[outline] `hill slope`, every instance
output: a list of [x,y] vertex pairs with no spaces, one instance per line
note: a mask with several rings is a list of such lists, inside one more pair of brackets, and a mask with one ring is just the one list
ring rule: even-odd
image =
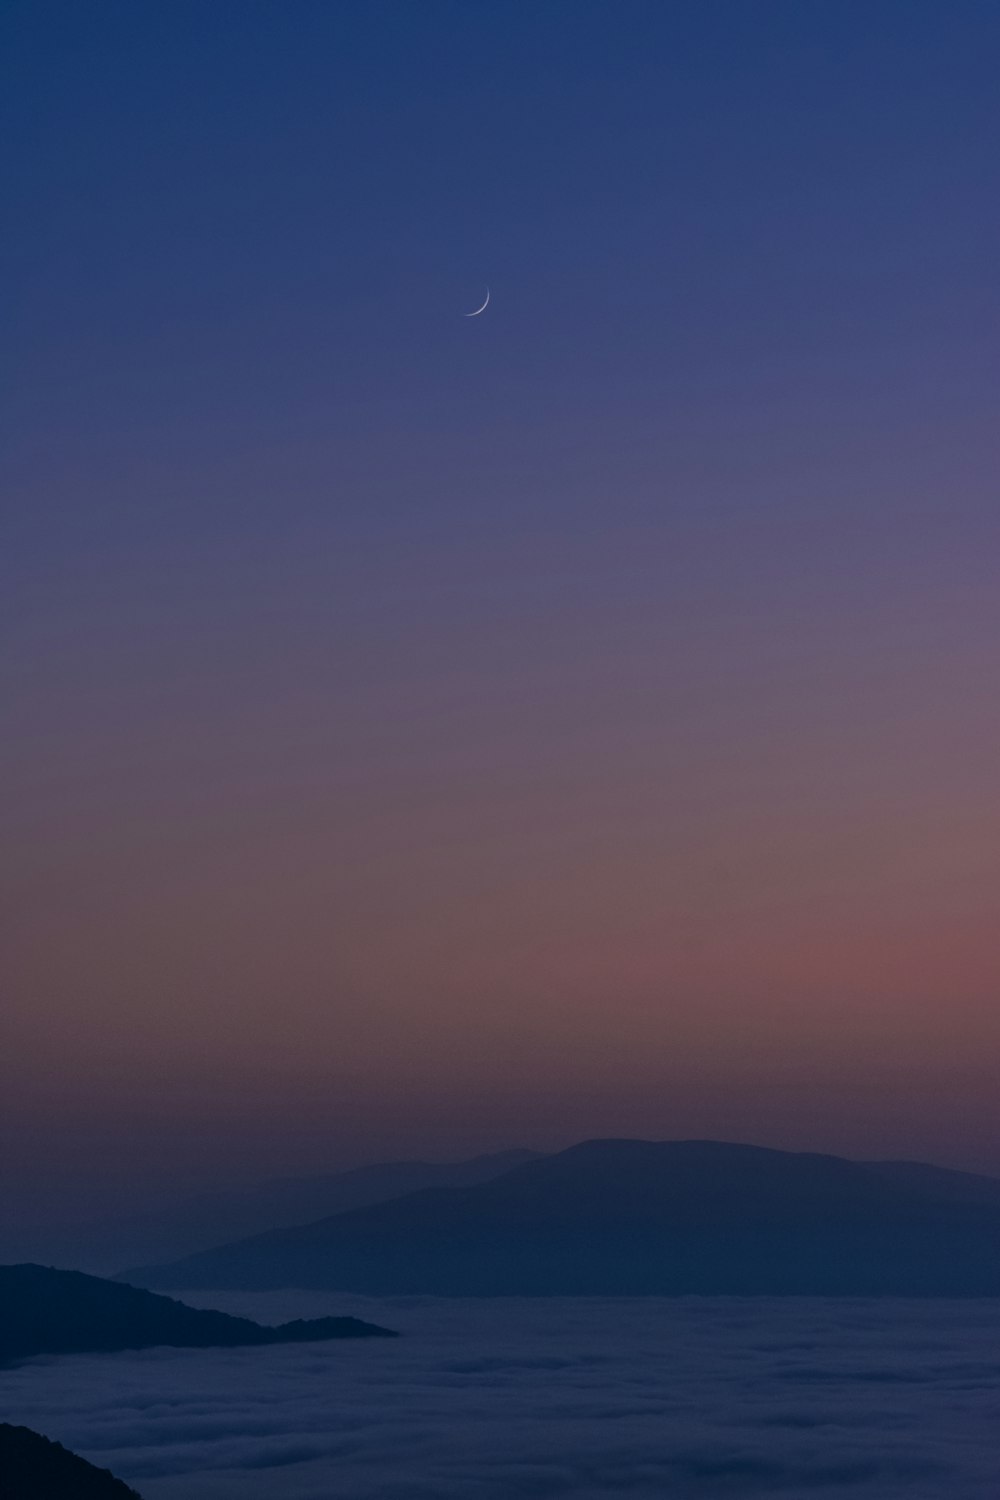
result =
[[713,1142],[609,1141],[590,1141],[468,1188],[430,1190],[292,1230],[277,1230],[169,1265],[132,1273],[132,1279],[160,1287],[331,1288],[375,1294],[619,1294],[648,1293],[1000,1295],[1000,1207],[938,1169],[916,1172],[910,1164],[862,1164],[831,1156],[791,1153]]
[[432,1186],[465,1186],[497,1176],[535,1157],[528,1150],[512,1150],[455,1162],[400,1161],[370,1165],[343,1172],[273,1179],[245,1189],[200,1194],[158,1211],[118,1218],[17,1229],[8,1223],[0,1231],[0,1261],[54,1264],[106,1276],[131,1263],[171,1260],[275,1228],[308,1223],[327,1216],[365,1207]]
[[393,1336],[390,1331],[352,1318],[329,1318],[270,1327],[215,1311],[196,1309],[175,1300],[127,1285],[86,1275],[28,1264],[0,1267],[0,1362],[51,1354],[118,1351],[163,1345],[195,1348],[269,1344],[373,1336]]
[[0,1475],[3,1481],[3,1500],[141,1500],[137,1493],[107,1470],[98,1468],[56,1443],[26,1427],[0,1423]]

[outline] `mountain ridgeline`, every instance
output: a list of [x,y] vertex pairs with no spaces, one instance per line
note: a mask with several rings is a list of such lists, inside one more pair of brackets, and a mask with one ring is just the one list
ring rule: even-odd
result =
[[140,1500],[137,1492],[106,1470],[95,1466],[57,1443],[26,1427],[0,1422],[0,1472],[3,1500]]
[[405,1160],[369,1165],[341,1172],[271,1179],[243,1189],[198,1194],[151,1213],[15,1229],[10,1223],[0,1227],[0,1262],[43,1262],[107,1276],[127,1264],[169,1261],[227,1242],[284,1226],[293,1226],[370,1205],[430,1187],[466,1186],[497,1176],[535,1157],[531,1150],[515,1149],[452,1162]]
[[827,1155],[788,1152],[708,1141],[595,1140],[520,1165],[496,1178],[464,1187],[432,1188],[292,1229],[276,1230],[168,1264],[125,1273],[131,1282],[164,1288],[320,1288],[369,1294],[512,1295],[740,1294],[783,1295],[1000,1295],[1000,1180],[909,1163],[862,1163]]
[[232,1347],[392,1335],[391,1331],[349,1316],[298,1321],[272,1327],[212,1310],[199,1309],[149,1291],[80,1273],[27,1264],[0,1267],[0,1364],[42,1355],[131,1350],[157,1346],[188,1348]]

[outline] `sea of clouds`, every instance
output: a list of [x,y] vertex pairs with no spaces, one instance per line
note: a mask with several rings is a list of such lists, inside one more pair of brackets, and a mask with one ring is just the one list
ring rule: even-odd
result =
[[38,1429],[130,1481],[149,1500],[605,1500],[724,1500],[728,1497],[778,1497],[782,1500],[989,1500],[1000,1493],[1000,1303],[890,1300],[630,1299],[374,1300],[306,1293],[206,1293],[186,1299],[268,1321],[346,1311],[401,1330],[401,1339],[217,1351],[168,1351],[41,1360],[0,1372],[0,1417]]

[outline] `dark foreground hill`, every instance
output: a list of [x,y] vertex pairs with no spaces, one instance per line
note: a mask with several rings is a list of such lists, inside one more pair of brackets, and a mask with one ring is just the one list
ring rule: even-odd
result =
[[26,1427],[0,1423],[0,1492],[5,1500],[141,1500],[137,1493],[107,1470],[98,1468],[56,1443]]
[[399,1161],[369,1165],[343,1172],[273,1179],[242,1189],[200,1194],[153,1212],[87,1222],[20,1228],[7,1224],[0,1228],[0,1262],[30,1262],[58,1265],[106,1276],[127,1265],[172,1260],[239,1238],[280,1227],[304,1224],[330,1215],[364,1207],[429,1187],[470,1185],[494,1177],[534,1157],[531,1151],[515,1149],[454,1162]]
[[1000,1295],[1000,1182],[908,1164],[865,1164],[825,1155],[789,1153],[721,1142],[592,1141],[523,1165],[494,1180],[465,1188],[431,1190],[299,1228],[258,1236],[168,1265],[130,1273],[130,1279],[159,1287],[326,1288],[377,1294],[424,1293],[451,1295],[603,1294]]
[[45,1354],[118,1351],[162,1345],[193,1348],[241,1346],[375,1336],[394,1336],[389,1330],[349,1317],[301,1321],[270,1327],[216,1311],[196,1309],[175,1300],[131,1286],[86,1275],[28,1264],[0,1267],[0,1363]]

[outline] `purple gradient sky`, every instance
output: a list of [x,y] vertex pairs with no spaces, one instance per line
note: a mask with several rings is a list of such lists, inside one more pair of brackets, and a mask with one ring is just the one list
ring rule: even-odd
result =
[[[709,1135],[999,1168],[1000,624],[996,334],[1000,16],[990,3],[536,4],[106,4],[97,12],[44,1],[7,8],[8,356],[4,594],[5,739],[3,1121],[10,1192],[107,1191],[519,1143],[549,1146],[592,1134]],[[490,285],[488,313],[463,319]]]

